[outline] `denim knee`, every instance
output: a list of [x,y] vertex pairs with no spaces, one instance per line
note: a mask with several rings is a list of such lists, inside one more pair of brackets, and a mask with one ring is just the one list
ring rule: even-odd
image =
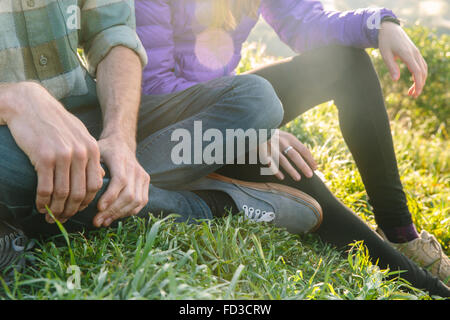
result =
[[25,153],[17,146],[7,126],[0,126],[0,152],[2,156],[0,159],[0,219],[13,220],[17,222],[21,217],[30,216],[35,206],[35,197],[37,182],[37,176],[33,167]]
[[284,116],[284,112],[282,104],[270,82],[260,76],[251,74],[244,75],[235,76],[235,86],[241,87],[237,90],[235,89],[237,95],[248,96],[252,97],[246,105],[246,112],[251,115],[252,123],[247,124],[249,128],[264,129],[273,129],[278,128],[282,121]]
[[23,198],[23,195],[30,195],[34,194],[37,183],[37,177],[36,172],[28,157],[19,147],[16,143],[7,126],[0,126],[0,153],[2,156],[0,159],[0,201],[4,203],[5,197],[5,190],[13,190],[13,193],[16,193],[15,198]]

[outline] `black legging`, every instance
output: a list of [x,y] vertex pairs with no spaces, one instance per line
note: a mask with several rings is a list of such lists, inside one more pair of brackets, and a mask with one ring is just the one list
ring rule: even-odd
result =
[[[330,46],[305,53],[300,55],[251,72],[265,78],[271,82],[284,106],[285,113],[284,124],[314,106],[333,99],[339,111],[340,126],[344,138],[356,162],[374,210],[376,222],[381,227],[400,226],[412,223],[411,215],[408,210],[398,171],[388,118],[379,81],[370,59],[364,50],[339,46]],[[286,174],[286,179],[280,182],[276,177],[261,176],[258,165],[228,165],[219,170],[221,174],[242,180],[280,183],[297,188],[314,197],[322,207],[324,216],[322,224],[316,232],[322,240],[339,248],[344,248],[355,241],[363,240],[373,261],[379,260],[378,265],[382,268],[390,267],[391,270],[407,270],[401,276],[417,287],[442,296],[449,296],[450,292],[438,279],[425,270],[420,268],[381,239],[372,229],[336,198],[316,175],[309,179],[303,176],[299,182],[294,181]]]

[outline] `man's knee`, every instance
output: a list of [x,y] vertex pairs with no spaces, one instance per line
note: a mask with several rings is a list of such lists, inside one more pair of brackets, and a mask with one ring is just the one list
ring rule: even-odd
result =
[[282,121],[284,116],[284,112],[282,104],[270,82],[260,76],[249,74],[237,76],[235,81],[241,88],[237,91],[240,98],[246,102],[246,111],[249,115],[249,119],[251,119],[251,123],[248,123],[249,127],[267,129],[271,129],[278,128]]
[[36,173],[26,154],[18,147],[7,126],[0,126],[0,141],[3,141],[0,145],[0,153],[2,156],[0,162],[0,202],[7,206],[19,206],[32,205],[37,181]]

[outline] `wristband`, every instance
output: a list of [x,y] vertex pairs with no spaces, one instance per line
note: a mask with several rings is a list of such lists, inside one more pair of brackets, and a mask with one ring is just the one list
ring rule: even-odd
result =
[[400,20],[391,16],[386,16],[381,19],[381,23],[386,21],[388,22],[392,22],[398,25],[401,25]]

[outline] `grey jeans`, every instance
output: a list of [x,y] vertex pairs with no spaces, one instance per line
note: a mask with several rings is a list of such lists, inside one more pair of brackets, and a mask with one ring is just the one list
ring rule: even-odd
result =
[[[183,164],[174,164],[171,158],[172,150],[180,141],[172,141],[172,133],[177,129],[185,129],[194,137],[194,122],[201,123],[203,131],[210,128],[217,129],[226,137],[226,129],[276,129],[283,119],[283,111],[281,103],[269,82],[256,75],[242,75],[234,77],[225,77],[195,86],[181,92],[167,95],[143,96],[139,116],[137,138],[137,157],[139,162],[150,175],[149,202],[138,215],[144,217],[151,213],[158,215],[175,213],[180,215],[179,221],[212,218],[211,211],[201,199],[193,193],[185,191],[177,191],[177,187],[206,175],[220,168],[222,164],[193,164],[194,162]],[[25,233],[34,236],[39,235],[46,236],[60,232],[55,225],[46,223],[43,215],[37,212],[35,205],[37,182],[37,175],[28,158],[16,144],[7,126],[0,126],[0,192],[1,218],[11,219],[22,227]],[[97,100],[95,82],[89,79],[90,91],[86,96],[66,98],[61,101],[64,106],[81,120],[93,136],[98,139],[102,130],[102,114]],[[64,225],[69,232],[93,229],[92,221],[97,212],[97,201],[107,188],[110,180],[109,173],[105,165],[106,174],[102,188],[98,193],[94,201],[84,210],[78,213]],[[236,157],[242,156],[237,149]],[[225,139],[223,149],[229,142]],[[206,146],[207,142],[203,142],[202,148]]]

